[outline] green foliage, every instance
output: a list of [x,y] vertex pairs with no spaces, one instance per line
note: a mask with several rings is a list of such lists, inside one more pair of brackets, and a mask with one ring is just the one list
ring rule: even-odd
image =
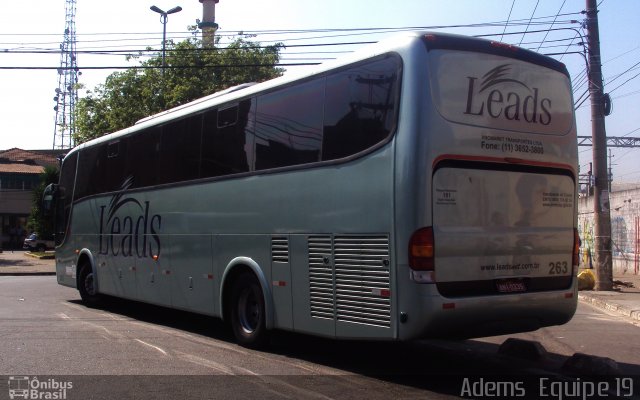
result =
[[44,216],[42,208],[42,199],[44,190],[46,186],[52,183],[57,183],[59,178],[59,172],[57,167],[45,167],[44,171],[40,176],[40,184],[33,192],[31,213],[27,222],[27,229],[31,232],[37,232],[40,238],[47,239],[53,237],[54,231],[52,218],[46,217]]
[[279,62],[281,44],[263,47],[258,43],[238,39],[226,48],[203,48],[200,40],[192,38],[178,43],[168,41],[166,47],[166,66],[163,78],[161,54],[140,63],[140,67],[133,67],[125,71],[112,73],[103,84],[99,85],[76,103],[76,144],[131,126],[140,119],[189,102],[232,86],[247,82],[260,82],[280,76],[283,70],[274,66]]

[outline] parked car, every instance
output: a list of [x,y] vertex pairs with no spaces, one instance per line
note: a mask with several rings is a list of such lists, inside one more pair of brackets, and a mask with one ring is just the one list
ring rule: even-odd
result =
[[39,239],[37,233],[33,233],[24,240],[23,249],[29,250],[33,251],[34,250],[41,252],[43,252],[49,249],[53,249],[55,245],[53,240],[49,240]]

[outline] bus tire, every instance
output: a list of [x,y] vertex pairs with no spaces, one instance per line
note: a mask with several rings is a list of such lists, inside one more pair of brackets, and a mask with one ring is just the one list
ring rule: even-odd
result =
[[231,327],[238,343],[243,346],[253,348],[257,348],[263,346],[267,339],[265,303],[262,289],[257,279],[253,273],[247,272],[243,272],[235,281],[232,287],[230,307]]
[[78,289],[82,300],[86,305],[90,306],[94,306],[100,303],[101,298],[100,294],[96,292],[95,285],[95,278],[94,273],[90,264],[85,261],[80,267],[79,272]]

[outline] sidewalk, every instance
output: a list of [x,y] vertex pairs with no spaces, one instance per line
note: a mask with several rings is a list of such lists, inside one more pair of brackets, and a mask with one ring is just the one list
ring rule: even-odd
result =
[[55,261],[53,258],[49,259],[41,259],[30,256],[29,253],[23,250],[16,250],[12,252],[11,250],[4,250],[0,255],[0,276],[43,275],[55,275]]
[[[635,275],[633,269],[623,274],[614,273],[614,291],[580,291],[578,296],[580,301],[585,302],[602,309],[622,315],[634,321],[640,322],[640,275]],[[633,287],[628,287],[622,284],[631,284]]]

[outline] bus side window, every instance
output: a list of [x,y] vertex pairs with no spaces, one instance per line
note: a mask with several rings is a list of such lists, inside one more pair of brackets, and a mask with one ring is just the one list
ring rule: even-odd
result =
[[320,149],[322,141],[322,104],[324,96],[324,77],[266,94],[258,97],[256,120],[255,144],[256,170],[303,164],[320,161]]
[[327,76],[326,95],[324,105],[324,128],[322,160],[331,160],[350,156],[367,149],[386,139],[394,128],[397,111],[396,101],[398,96],[399,58],[394,56],[357,66]]
[[126,164],[127,166],[123,177],[127,178],[132,177],[132,188],[136,188],[150,186],[157,184],[160,143],[162,131],[160,127],[152,127],[135,134],[129,138],[129,145],[130,151],[128,155]]
[[105,191],[105,172],[107,171],[106,164],[107,159],[106,154],[106,144],[101,144],[91,147],[87,147],[79,152],[79,161],[77,181],[76,185],[77,189],[75,195],[75,199],[80,199],[85,197],[102,193]]
[[102,172],[104,177],[104,192],[111,192],[119,190],[122,186],[126,178],[125,173],[127,146],[128,141],[126,137],[107,144],[105,164],[102,168]]
[[160,171],[157,184],[169,183],[186,181],[199,178],[202,119],[202,114],[197,114],[192,116],[167,124],[162,127],[162,134],[160,156],[161,161],[159,165]]
[[245,99],[236,104],[207,111],[204,115],[203,129],[202,160],[202,177],[217,177],[246,172],[250,171],[250,153],[252,149],[246,143],[255,108],[253,99]]

